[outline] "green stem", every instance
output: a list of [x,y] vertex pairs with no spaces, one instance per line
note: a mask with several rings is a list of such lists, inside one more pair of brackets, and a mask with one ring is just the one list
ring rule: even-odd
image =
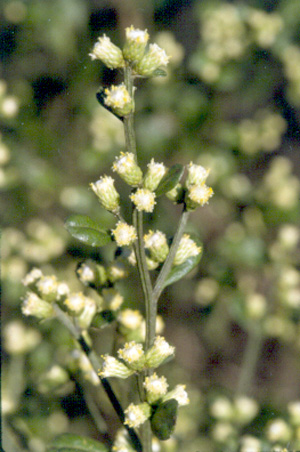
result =
[[[124,121],[125,143],[127,151],[133,153],[137,157],[136,142],[134,128],[134,112],[131,112],[130,114],[124,117]],[[134,91],[133,82],[132,69],[127,65],[124,70],[124,80],[126,88],[131,98],[134,99]]]
[[166,279],[170,272],[174,259],[176,253],[178,249],[179,245],[181,239],[188,220],[189,212],[184,209],[183,211],[174,237],[172,243],[169,253],[159,274],[156,281],[153,292],[153,303],[157,304],[157,302],[164,288],[164,284]]
[[237,387],[236,395],[246,395],[250,392],[258,360],[262,342],[262,336],[261,332],[260,325],[251,325],[249,329],[248,337],[246,347],[244,354],[241,370]]
[[[146,258],[143,235],[143,213],[134,208],[133,215],[133,225],[135,226],[137,233],[137,241],[134,246],[137,263],[145,304],[146,329],[145,350],[146,351],[151,347],[154,342],[155,336],[156,312],[156,305],[153,301],[153,290],[149,271],[147,265]],[[134,129],[133,112],[124,118],[124,127],[126,147],[127,152],[132,153],[137,157],[136,142]],[[152,452],[152,436],[150,422],[146,422],[143,426],[142,430],[143,434],[143,448],[144,452]],[[134,92],[132,71],[130,67],[126,66],[124,72],[124,77],[125,85],[132,99]]]

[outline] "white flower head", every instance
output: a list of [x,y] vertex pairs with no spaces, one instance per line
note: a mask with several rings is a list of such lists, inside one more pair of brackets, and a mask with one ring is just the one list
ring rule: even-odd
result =
[[145,247],[149,249],[152,258],[155,260],[159,262],[163,262],[165,260],[167,256],[169,251],[169,247],[167,241],[166,235],[162,232],[158,230],[154,231],[156,232],[150,230],[147,235],[145,233],[144,239]]
[[79,293],[71,293],[64,301],[64,303],[68,309],[73,315],[77,315],[81,313],[83,310],[85,306],[86,300],[86,298],[82,292],[77,292]]
[[90,185],[92,189],[97,196],[102,206],[107,210],[111,212],[116,213],[119,211],[120,197],[117,191],[114,186],[114,179],[109,176],[104,176],[94,183],[91,183]]
[[200,185],[193,185],[189,186],[188,191],[188,197],[187,204],[189,208],[188,200],[192,201],[191,206],[191,207],[196,206],[202,206],[208,203],[209,199],[214,195],[212,188],[204,184]]
[[147,172],[146,172],[143,184],[144,188],[146,188],[152,191],[155,191],[164,175],[166,174],[167,170],[164,164],[155,162],[153,158],[147,166]]
[[118,352],[119,357],[125,361],[126,365],[134,370],[141,370],[144,366],[144,353],[142,344],[132,341],[130,342],[125,344],[123,348],[124,349],[119,349]]
[[120,116],[125,116],[133,111],[133,101],[128,92],[123,82],[122,84],[118,85],[119,86],[112,85],[104,90],[105,95],[104,100],[105,105],[112,108],[115,113]]
[[196,244],[194,240],[191,239],[189,234],[184,234],[180,241],[179,246],[174,258],[173,265],[179,265],[186,261],[187,259],[191,257],[196,256],[202,252],[202,248]]
[[127,246],[132,244],[137,238],[137,234],[135,229],[134,226],[129,225],[125,222],[119,221],[116,226],[116,227],[112,232],[114,236],[115,241],[117,242],[118,246]]
[[156,336],[153,346],[146,352],[146,363],[148,367],[152,368],[156,368],[168,357],[173,355],[175,351],[175,347],[169,345],[169,343],[161,336]]
[[24,286],[28,286],[33,284],[37,282],[43,275],[42,271],[38,268],[33,268],[24,278],[22,281],[22,282]]
[[110,38],[104,35],[98,38],[98,42],[94,46],[92,53],[89,54],[92,60],[98,59],[102,61],[108,68],[112,69],[122,67],[124,66],[124,60],[122,52],[118,47],[111,42]]
[[188,175],[186,181],[186,187],[190,187],[192,185],[200,185],[204,184],[208,176],[210,171],[209,169],[205,169],[203,166],[195,164],[191,161],[187,168],[188,170]]
[[142,59],[138,62],[134,68],[136,72],[140,75],[145,76],[149,76],[153,75],[154,71],[162,67],[167,65],[169,61],[169,57],[167,55],[165,51],[156,44],[150,44],[148,51],[145,54]]
[[143,317],[139,311],[137,310],[127,309],[123,309],[119,314],[117,318],[118,321],[121,325],[130,330],[136,330],[141,327],[143,321]]
[[50,318],[54,316],[54,310],[51,304],[44,300],[39,297],[39,296],[32,292],[28,292],[26,296],[23,301],[22,308],[22,313],[27,316],[31,315],[40,319]]
[[151,56],[152,58],[157,60],[159,63],[157,67],[164,66],[165,66],[168,64],[169,60],[170,57],[166,54],[165,50],[161,48],[156,44],[154,43],[155,44],[150,44],[149,49],[149,57]]
[[166,400],[174,399],[177,401],[179,406],[184,406],[189,404],[190,402],[188,395],[185,389],[187,387],[184,385],[177,385],[173,390],[169,392],[163,397],[163,401],[168,401]]
[[143,175],[141,170],[137,164],[136,159],[133,153],[128,153],[130,152],[125,153],[121,152],[120,156],[117,157],[113,165],[113,171],[117,172],[122,179],[131,186],[135,186],[139,185],[142,181]]
[[149,38],[149,33],[148,35],[147,30],[142,30],[134,28],[132,24],[131,26],[126,28],[125,30],[126,34],[126,39],[132,42],[137,43],[142,43],[146,44],[147,43]]
[[130,376],[134,373],[134,371],[130,369],[123,363],[114,357],[113,357],[109,355],[104,355],[106,356],[102,356],[103,360],[102,369],[99,373],[100,377],[105,378],[112,377],[116,377],[124,379],[129,377]]
[[150,191],[150,190],[144,188],[140,188],[136,190],[136,192],[131,195],[130,198],[135,205],[138,211],[152,212],[156,203],[155,198],[155,193]]
[[57,295],[57,289],[58,285],[57,278],[53,275],[49,276],[42,276],[36,283],[36,287],[39,294],[41,298],[45,299],[47,301],[53,301],[56,299]]
[[143,403],[138,405],[130,404],[126,410],[125,411],[125,421],[124,423],[133,428],[138,427],[146,421],[151,415],[151,407],[147,403]]
[[143,384],[146,390],[146,395],[148,403],[152,404],[158,400],[167,393],[168,386],[169,386],[165,377],[164,376],[160,377],[158,377],[156,373],[154,373],[150,376],[146,377],[144,382]]
[[115,289],[113,288],[107,288],[102,290],[102,295],[107,309],[114,311],[118,310],[122,304],[124,300],[123,296]]

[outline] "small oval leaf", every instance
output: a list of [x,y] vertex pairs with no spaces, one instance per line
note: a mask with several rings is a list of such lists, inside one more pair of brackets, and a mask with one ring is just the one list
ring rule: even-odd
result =
[[162,179],[159,184],[156,190],[155,189],[156,196],[160,196],[168,192],[174,188],[180,180],[182,176],[184,169],[183,165],[179,164],[174,164],[168,171]]
[[100,442],[93,439],[73,434],[66,433],[56,437],[47,448],[47,452],[108,452],[108,448]]
[[97,223],[93,220],[87,216],[81,215],[73,215],[66,220],[65,226],[69,233],[75,238],[81,241],[86,244],[94,247],[98,246],[102,246],[107,244],[112,241],[110,234],[104,230],[100,229]]
[[190,234],[190,236],[195,242],[198,247],[201,247],[201,252],[197,255],[189,258],[181,264],[173,267],[171,270],[164,283],[164,287],[168,286],[181,279],[186,275],[194,268],[198,265],[201,259],[202,255],[202,245],[198,237],[194,236],[195,235]]
[[159,405],[154,412],[151,418],[151,427],[152,431],[157,438],[161,440],[165,440],[169,439],[174,429],[176,423],[177,415],[178,403],[175,399],[171,399]]

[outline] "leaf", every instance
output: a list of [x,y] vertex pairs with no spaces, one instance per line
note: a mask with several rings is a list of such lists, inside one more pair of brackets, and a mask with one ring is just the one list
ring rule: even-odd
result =
[[156,196],[160,196],[168,192],[174,188],[177,184],[182,176],[184,169],[183,165],[179,164],[174,164],[169,170],[162,179],[159,184],[156,190],[155,189]]
[[[186,275],[194,268],[198,265],[201,259],[202,255],[202,251],[197,255],[189,258],[181,264],[172,268],[164,283],[164,287],[168,286],[181,279]],[[202,245],[199,239],[195,236],[191,234],[190,233],[190,237],[195,241],[196,245],[202,248]]]
[[47,448],[45,452],[108,452],[108,448],[101,443],[93,439],[73,434],[66,433],[56,437]]
[[107,244],[112,241],[110,234],[106,231],[99,228],[97,223],[87,216],[81,215],[73,215],[66,220],[65,226],[69,233],[75,238],[81,241],[86,244],[94,247],[98,246],[102,246]]
[[160,68],[156,69],[151,75],[151,77],[160,76],[164,77],[168,75],[166,71]]
[[174,399],[171,399],[159,405],[158,406],[151,418],[151,427],[152,431],[155,435],[155,436],[161,440],[165,440],[169,439],[174,429],[176,423],[177,417],[178,402]]

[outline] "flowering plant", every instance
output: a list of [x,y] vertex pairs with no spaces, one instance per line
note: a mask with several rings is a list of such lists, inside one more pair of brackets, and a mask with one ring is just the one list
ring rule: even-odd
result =
[[[99,38],[90,55],[93,60],[100,60],[110,69],[122,69],[125,82],[100,91],[97,95],[100,104],[120,119],[124,126],[126,150],[115,158],[112,169],[130,188],[129,198],[131,205],[130,215],[122,210],[122,200],[111,175],[101,175],[99,180],[90,184],[102,207],[112,214],[116,220],[115,227],[109,231],[103,229],[91,218],[81,215],[73,215],[66,221],[66,227],[72,236],[89,246],[98,247],[114,242],[116,246],[115,261],[106,267],[88,259],[76,269],[79,280],[95,293],[72,292],[67,284],[59,281],[55,276],[46,276],[38,269],[33,269],[23,281],[28,290],[23,302],[22,313],[42,319],[58,318],[69,330],[80,346],[87,359],[95,384],[101,382],[125,430],[117,436],[112,450],[119,451],[132,450],[148,452],[153,451],[153,436],[160,440],[169,439],[175,427],[178,406],[187,405],[189,401],[185,386],[181,384],[170,390],[166,377],[157,374],[156,370],[167,360],[173,357],[175,350],[160,333],[161,327],[157,311],[158,300],[165,287],[181,279],[198,264],[201,257],[202,249],[199,239],[185,232],[189,213],[207,203],[213,194],[212,189],[205,184],[210,171],[191,162],[187,165],[185,181],[181,182],[185,169],[182,165],[177,164],[170,168],[152,158],[145,171],[139,166],[133,119],[135,111],[134,95],[135,91],[134,82],[139,77],[163,76],[169,59],[164,50],[156,44],[148,44],[149,34],[132,26],[126,29],[126,38],[123,50],[114,45],[107,36]],[[144,214],[152,213],[160,198],[165,194],[172,202],[182,205],[182,213],[174,237],[168,240],[165,234],[160,230],[144,232]],[[89,328],[109,325],[113,321],[117,322],[119,332],[123,338],[123,346],[118,349],[116,355],[105,354],[100,362],[89,335]],[[140,312],[122,308],[124,299],[115,284],[128,276],[133,266],[137,267],[143,294],[145,321]],[[139,395],[124,411],[108,380],[112,377],[126,379],[134,375],[138,378]],[[53,447],[70,447],[75,439],[73,435],[56,440]],[[97,450],[106,450],[102,444]],[[156,278],[150,273],[157,270]]]

